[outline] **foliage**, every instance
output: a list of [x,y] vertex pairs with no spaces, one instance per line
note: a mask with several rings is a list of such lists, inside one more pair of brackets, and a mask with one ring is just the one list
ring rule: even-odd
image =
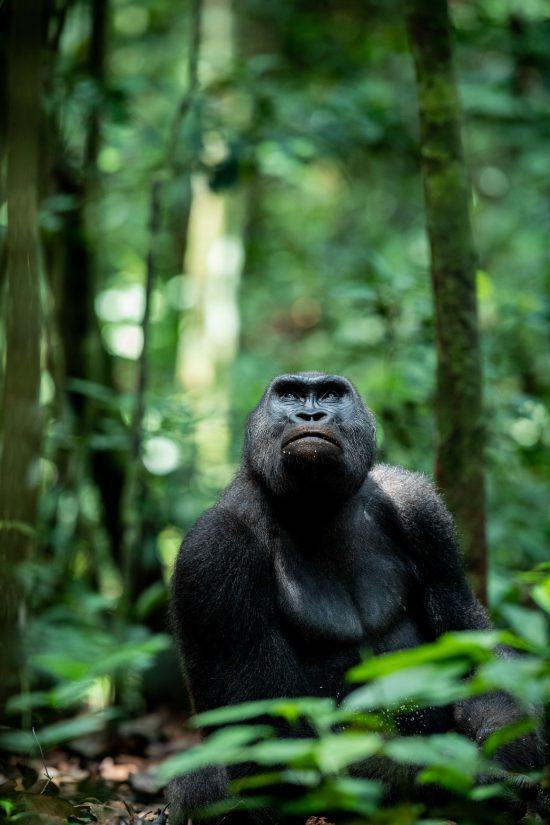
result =
[[[453,811],[461,810],[461,822],[477,823],[509,820],[495,808],[495,798],[531,798],[533,811],[548,812],[548,802],[535,788],[542,774],[520,775],[505,772],[495,759],[500,748],[534,729],[533,709],[547,707],[550,702],[550,667],[547,639],[533,640],[533,629],[548,616],[526,608],[518,635],[502,631],[446,634],[435,642],[418,648],[366,658],[347,675],[354,688],[340,705],[330,698],[295,698],[259,701],[204,712],[193,718],[192,725],[215,729],[204,743],[165,760],[157,770],[162,781],[210,765],[249,765],[232,783],[232,797],[214,807],[217,812],[231,810],[240,805],[248,807],[270,805],[289,813],[369,817],[369,822],[425,822],[453,816]],[[399,722],[427,707],[442,706],[498,689],[506,689],[525,711],[525,718],[494,733],[480,746],[457,733],[407,736],[399,733]],[[372,761],[369,779],[361,777],[360,764],[372,760],[390,760],[402,774],[406,802],[387,805]],[[548,585],[548,577],[541,569],[528,577],[544,590]],[[286,723],[286,738],[281,738],[280,722]],[[510,652],[500,653],[502,644]]]
[[[401,3],[244,1],[200,3],[199,87],[189,100],[196,3],[165,0],[55,0],[45,3],[40,188],[42,263],[41,417],[46,433],[36,470],[41,480],[38,552],[16,570],[27,595],[18,619],[24,638],[0,742],[24,755],[36,747],[31,724],[44,748],[103,727],[150,704],[185,704],[177,664],[167,649],[166,588],[179,543],[198,515],[214,501],[237,467],[244,419],[273,373],[312,368],[345,373],[355,382],[377,417],[380,459],[431,473],[434,453],[434,324],[419,168],[414,80]],[[509,627],[526,656],[506,663],[490,653],[498,637],[448,638],[423,650],[367,661],[355,675],[366,681],[341,709],[319,699],[226,711],[239,726],[220,744],[220,755],[254,753],[266,768],[261,793],[281,778],[311,794],[311,811],[334,807],[354,814],[377,810],[378,789],[355,776],[337,773],[360,755],[381,753],[404,764],[418,745],[385,730],[392,720],[378,718],[380,705],[441,702],[498,683],[522,698],[541,703],[547,690],[546,625],[550,585],[543,569],[514,578],[546,559],[549,421],[545,301],[548,268],[547,149],[550,118],[550,19],[545,2],[452,2],[457,73],[466,123],[463,135],[473,194],[472,215],[479,255],[477,279],[484,362],[489,494],[490,596],[497,627]],[[480,763],[468,743],[452,738],[423,742],[424,772],[478,805],[488,790],[471,785]],[[270,718],[307,718],[317,731],[314,740],[282,744],[265,729],[247,725],[259,711]],[[143,341],[148,260],[153,263],[144,411],[137,438],[134,423]],[[14,0],[0,4],[0,76],[5,77],[9,15]],[[161,223],[155,235],[149,226],[152,181],[161,183]],[[3,265],[7,215],[4,161],[0,194],[0,261]],[[394,813],[398,823],[425,816],[412,808]],[[2,319],[0,354],[4,362],[6,322]],[[97,9],[108,10],[103,32]],[[471,662],[476,675],[463,678]]]

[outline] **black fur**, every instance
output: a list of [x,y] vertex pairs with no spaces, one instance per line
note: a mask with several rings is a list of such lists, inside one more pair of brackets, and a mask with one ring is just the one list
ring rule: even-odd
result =
[[[196,711],[257,699],[300,695],[342,697],[350,690],[343,677],[365,646],[379,653],[418,645],[434,639],[445,631],[488,628],[487,616],[467,585],[460,562],[452,519],[428,478],[397,467],[375,464],[375,418],[348,380],[316,372],[276,377],[248,419],[241,469],[218,503],[192,527],[179,553],[173,577],[172,617]],[[517,708],[506,696],[494,695],[458,705],[453,709],[427,711],[415,718],[413,731],[427,733],[456,727],[478,741],[497,728],[519,717]],[[169,792],[172,819],[181,823],[187,810],[223,796],[223,772],[174,781]],[[526,738],[502,755],[507,767],[532,768],[541,761],[535,736]]]

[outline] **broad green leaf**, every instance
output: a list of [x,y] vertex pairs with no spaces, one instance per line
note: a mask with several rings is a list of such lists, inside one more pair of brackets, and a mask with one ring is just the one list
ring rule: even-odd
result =
[[415,706],[438,705],[451,703],[471,693],[468,683],[461,679],[470,667],[468,661],[459,661],[448,664],[428,665],[404,668],[376,680],[354,691],[343,701],[344,708],[352,710],[370,710],[378,708],[394,708],[402,705],[404,711],[413,710]]
[[500,747],[532,731],[536,728],[536,723],[534,719],[527,718],[510,724],[500,728],[490,735],[483,744],[483,752],[489,757],[493,756]]
[[433,766],[447,766],[451,764],[458,770],[470,775],[479,770],[483,763],[475,743],[465,737],[455,733],[447,733],[424,737],[416,736],[398,738],[386,744],[384,748],[384,753],[396,762],[405,764]]
[[544,610],[550,614],[550,576],[547,576],[538,584],[531,589],[531,596],[536,603]]
[[190,722],[195,727],[207,727],[247,720],[266,715],[282,718],[291,723],[295,723],[304,718],[310,719],[315,723],[330,723],[335,709],[335,701],[329,698],[306,697],[293,699],[276,699],[252,701],[207,711],[197,715]]
[[368,758],[379,751],[382,745],[382,739],[375,734],[368,734],[343,732],[343,733],[322,737],[315,748],[315,759],[322,773],[335,773],[344,768]]
[[30,731],[14,730],[0,731],[0,746],[6,750],[10,750],[19,753],[30,753],[38,749],[37,740],[44,750],[54,746],[102,730],[107,721],[116,717],[116,712],[113,708],[96,714],[84,715],[71,719],[54,723],[36,730],[36,738]]
[[298,739],[282,738],[263,741],[248,747],[244,751],[247,759],[263,765],[277,765],[281,764],[292,765],[298,763],[302,764],[305,760],[308,764],[314,763],[317,740],[302,738]]
[[243,755],[246,746],[270,734],[271,730],[268,726],[232,726],[213,733],[206,741],[188,750],[170,757],[160,764],[156,770],[156,774],[161,782],[166,782],[178,775],[188,773],[199,768],[214,764],[220,765],[243,761]]
[[51,693],[48,691],[35,691],[33,692],[23,693],[12,696],[7,700],[5,710],[10,715],[38,707],[44,707],[51,703]]
[[544,613],[526,608],[519,605],[509,604],[502,604],[500,609],[506,620],[518,635],[534,645],[542,649],[547,649],[548,641],[548,620]]
[[296,814],[311,814],[315,815],[326,811],[335,810],[346,811],[364,816],[368,816],[374,813],[378,806],[382,791],[380,784],[372,780],[350,777],[339,777],[332,779],[326,780],[320,788],[308,792],[298,800],[285,804],[282,809],[287,813]]
[[465,774],[451,765],[433,765],[423,770],[418,776],[417,781],[421,784],[438,784],[448,789],[453,792],[463,796],[467,796],[472,788],[474,780],[472,774]]
[[513,657],[496,659],[481,666],[476,677],[481,679],[487,687],[506,690],[513,695],[522,706],[527,707],[533,704],[543,704],[550,700],[550,664],[532,656]]
[[[359,665],[351,669],[348,673],[348,679],[354,682],[367,680],[386,675],[403,669],[451,659],[459,659],[467,662],[476,663],[486,661],[491,658],[491,654],[495,647],[501,644],[513,644],[515,638],[502,631],[492,631],[488,632],[474,632],[452,633],[445,634],[432,643],[367,659]],[[519,645],[523,647],[523,643],[519,640]]]

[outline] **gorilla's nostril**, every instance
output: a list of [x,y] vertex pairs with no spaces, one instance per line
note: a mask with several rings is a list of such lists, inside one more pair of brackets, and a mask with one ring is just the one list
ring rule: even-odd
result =
[[323,411],[309,412],[302,411],[295,414],[295,418],[307,422],[317,422],[325,420],[329,417],[327,413]]
[[296,414],[296,418],[308,422],[317,422],[323,420],[328,417],[326,413],[320,411],[311,413],[303,411]]

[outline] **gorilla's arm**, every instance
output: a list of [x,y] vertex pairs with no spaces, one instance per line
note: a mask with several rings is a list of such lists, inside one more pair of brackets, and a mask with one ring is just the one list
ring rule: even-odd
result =
[[[219,505],[206,513],[189,532],[179,552],[172,580],[171,625],[180,650],[194,708],[199,712],[214,708],[267,697],[285,695],[292,672],[279,648],[269,595],[272,590],[272,575],[265,549],[246,526],[230,512]],[[227,794],[228,776],[226,769],[214,766],[174,779],[167,788],[171,823],[184,823],[191,810],[222,799]]]
[[[397,468],[386,467],[379,465],[372,470],[382,488],[390,497],[415,565],[418,584],[417,595],[419,618],[427,638],[435,639],[446,631],[485,630],[491,627],[487,614],[467,583],[460,557],[455,529],[452,518],[432,484],[426,477]],[[453,707],[457,729],[481,744],[493,732],[506,725],[524,718],[525,714],[508,694],[498,691],[459,702]],[[537,733],[521,737],[500,749],[497,758],[509,770],[531,770],[543,764],[542,744]]]
[[[265,649],[265,637],[269,632],[269,607],[260,596],[268,590],[269,572],[264,550],[251,533],[234,515],[219,505],[203,515],[189,532],[179,552],[172,581],[171,620],[172,628],[180,649],[189,687],[198,712],[251,699],[249,688],[264,676],[259,666],[259,658]],[[254,667],[254,679],[249,673]]]

